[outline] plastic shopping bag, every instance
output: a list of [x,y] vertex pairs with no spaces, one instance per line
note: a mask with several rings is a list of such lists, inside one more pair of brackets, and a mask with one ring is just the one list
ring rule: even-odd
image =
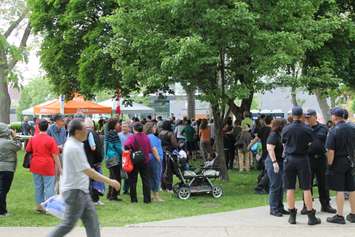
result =
[[131,173],[133,169],[134,169],[132,160],[130,151],[123,151],[122,154],[122,168],[127,174]]
[[64,216],[66,205],[62,196],[61,195],[57,195],[48,199],[48,200],[41,204],[41,205],[47,213],[56,217],[62,220],[64,219]]

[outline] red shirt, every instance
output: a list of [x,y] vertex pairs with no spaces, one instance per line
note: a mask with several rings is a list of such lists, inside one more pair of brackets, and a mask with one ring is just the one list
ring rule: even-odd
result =
[[38,124],[36,124],[35,127],[34,131],[34,135],[39,135],[39,133],[40,133]]
[[55,162],[52,156],[59,154],[58,148],[54,139],[45,133],[43,133],[34,136],[28,143],[26,148],[26,152],[32,152],[32,158],[30,166],[30,171],[35,174],[46,176],[55,176]]

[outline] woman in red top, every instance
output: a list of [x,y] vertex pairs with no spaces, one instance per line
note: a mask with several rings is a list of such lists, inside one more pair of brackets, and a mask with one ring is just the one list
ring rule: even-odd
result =
[[56,172],[61,174],[61,166],[58,154],[60,154],[54,138],[50,137],[46,132],[48,128],[48,121],[42,119],[39,123],[39,134],[34,136],[29,142],[26,148],[26,152],[32,153],[32,159],[30,165],[30,170],[33,175],[35,187],[35,192],[37,208],[36,209],[37,212],[43,213],[44,211],[40,204],[49,198],[55,195],[55,178]]

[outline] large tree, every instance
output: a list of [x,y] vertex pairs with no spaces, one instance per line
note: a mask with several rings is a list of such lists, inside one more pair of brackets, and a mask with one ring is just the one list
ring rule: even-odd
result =
[[108,43],[112,37],[111,27],[106,23],[101,21],[102,17],[111,15],[118,6],[116,0],[103,0],[105,1],[91,0],[59,1],[35,0],[29,0],[29,4],[31,11],[31,24],[36,32],[40,32],[43,38],[43,42],[41,48],[41,63],[53,85],[55,85],[56,93],[66,95],[67,99],[71,98],[75,92],[80,92],[87,96],[93,96],[93,91],[105,88],[115,89],[119,87],[120,72],[112,69],[113,62],[107,49]]
[[329,109],[335,106],[339,97],[345,93],[347,87],[353,90],[355,89],[355,5],[355,1],[347,0],[338,0],[331,4],[326,2],[322,4],[314,18],[320,18],[329,15],[337,15],[339,23],[331,35],[321,47],[307,50],[304,60],[303,67],[303,86],[316,95],[325,120],[330,119]]
[[[121,86],[136,90],[144,89],[148,91],[164,88],[170,83],[177,82],[196,88],[202,93],[202,98],[211,104],[215,121],[216,145],[219,156],[219,163],[222,169],[224,178],[228,178],[225,169],[222,134],[223,122],[230,110],[239,116],[243,110],[249,110],[251,105],[254,92],[267,88],[275,82],[268,79],[303,55],[307,45],[312,40],[304,34],[311,32],[315,36],[312,17],[317,10],[321,1],[234,1],[230,0],[220,1],[183,1],[119,0],[120,8],[110,19],[114,32],[114,39],[111,45],[111,54],[115,61],[117,69],[121,70],[122,76]],[[237,105],[237,99],[242,102]]]
[[[15,69],[16,64],[20,61],[25,60],[25,53],[24,51],[31,31],[31,27],[27,20],[28,10],[25,1],[20,0],[16,1],[2,0],[0,3],[1,26],[0,27],[0,106],[0,122],[9,123],[10,121],[10,113],[11,101],[8,89],[10,86],[19,87],[19,79]],[[16,33],[20,35],[21,39],[18,45],[11,44],[10,37]]]
[[199,1],[157,0],[58,1],[30,0],[33,13],[31,18],[34,28],[44,35],[41,56],[42,63],[58,92],[71,96],[76,90],[91,96],[97,89],[105,88],[114,89],[126,97],[132,92],[143,91],[147,93],[168,90],[171,83],[179,82],[185,87],[196,89],[203,94],[200,96],[211,104],[215,122],[217,150],[224,179],[228,179],[224,158],[222,129],[224,119],[232,112],[239,117],[245,111],[250,109],[254,92],[262,91],[275,85],[277,76],[288,67],[295,64],[305,55],[305,51],[320,44],[313,42],[329,36],[328,31],[322,32],[330,24],[328,19],[313,19],[321,3],[333,1],[323,0],[277,0],[273,1],[257,0],[203,0]]

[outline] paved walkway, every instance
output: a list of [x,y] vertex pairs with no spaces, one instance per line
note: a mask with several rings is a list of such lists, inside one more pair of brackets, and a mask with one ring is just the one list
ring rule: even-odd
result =
[[[291,225],[287,224],[287,217],[279,218],[268,216],[268,207],[259,207],[257,208],[247,209],[216,214],[207,215],[164,221],[132,225],[120,228],[102,228],[102,237],[189,237],[224,237],[228,236],[243,237],[282,237],[306,237],[310,236],[315,237],[355,237],[355,224],[335,225],[326,223],[326,218],[329,214],[318,213],[322,220],[322,224],[317,226],[307,226],[307,217],[299,215],[297,221],[298,225]],[[0,228],[0,237],[38,237],[45,236],[52,228],[22,228]],[[85,231],[81,228],[77,228],[67,237],[85,237]],[[346,214],[350,210],[348,202],[346,205]],[[318,211],[320,206],[317,206]]]

